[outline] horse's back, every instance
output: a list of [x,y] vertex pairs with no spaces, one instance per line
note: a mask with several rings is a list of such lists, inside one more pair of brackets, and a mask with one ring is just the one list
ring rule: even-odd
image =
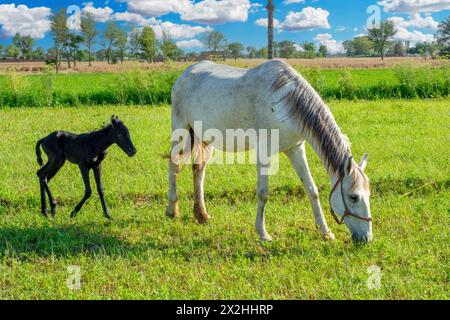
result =
[[274,60],[262,64],[253,69],[243,69],[215,63],[208,61],[203,61],[190,66],[177,81],[172,90],[172,96],[173,112],[181,118],[186,118],[190,126],[194,120],[202,120],[206,126],[218,128],[222,127],[256,127],[257,117],[271,107],[270,89],[276,78],[277,65],[285,63],[278,60]]

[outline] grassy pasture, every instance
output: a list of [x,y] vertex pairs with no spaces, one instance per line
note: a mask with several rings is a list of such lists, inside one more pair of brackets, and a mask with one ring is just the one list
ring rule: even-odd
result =
[[[153,66],[151,70],[146,70],[135,67],[112,73],[79,73],[54,75],[49,73],[34,75],[26,75],[15,73],[8,73],[0,77],[0,107],[33,107],[56,106],[105,105],[111,104],[124,105],[154,105],[170,103],[172,86],[188,64],[166,64]],[[433,98],[448,97],[450,93],[450,68],[444,64],[436,67],[403,65],[392,68],[377,68],[371,69],[365,68],[331,69],[311,68],[296,64],[293,64],[321,95],[324,99],[371,100],[406,98]]]
[[[207,226],[196,225],[192,212],[192,173],[186,167],[179,180],[181,219],[172,222],[164,216],[167,185],[167,162],[159,156],[167,152],[170,138],[170,109],[167,105],[151,108],[135,106],[104,106],[69,108],[13,108],[0,110],[1,153],[0,158],[0,298],[7,299],[106,299],[110,298],[183,299],[327,299],[372,299],[449,298],[449,234],[448,214],[450,191],[448,145],[449,129],[448,125],[449,99],[437,100],[391,100],[329,103],[337,121],[352,142],[354,155],[358,158],[367,151],[370,157],[367,173],[371,180],[372,195],[371,206],[374,219],[374,242],[368,246],[353,246],[345,227],[337,227],[327,213],[327,219],[338,240],[331,243],[322,241],[315,230],[311,208],[299,181],[284,155],[280,159],[280,171],[270,179],[270,193],[267,211],[267,229],[274,239],[273,243],[260,243],[254,228],[256,209],[256,171],[252,165],[208,166],[205,184],[207,207],[213,218]],[[104,181],[107,199],[115,220],[110,223],[103,220],[98,195],[92,196],[75,220],[69,220],[69,212],[83,194],[82,180],[76,166],[66,165],[50,185],[59,203],[59,212],[55,220],[44,220],[39,214],[39,199],[34,148],[37,139],[58,128],[77,132],[91,130],[110,118],[111,113],[120,115],[130,128],[139,153],[131,160],[114,146],[104,164]],[[321,202],[327,212],[328,178],[316,155],[308,148],[311,169],[321,192]],[[69,290],[66,285],[69,264],[81,266],[81,290]],[[369,290],[365,284],[368,278],[367,267],[378,265],[382,269],[381,289]]]

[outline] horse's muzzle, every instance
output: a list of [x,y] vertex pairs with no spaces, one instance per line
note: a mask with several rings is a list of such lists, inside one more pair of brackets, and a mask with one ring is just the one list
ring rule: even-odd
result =
[[364,234],[353,233],[352,235],[352,239],[354,241],[352,242],[359,243],[367,244],[372,241],[372,236],[373,235],[364,233]]
[[137,151],[134,147],[134,149],[128,152],[127,153],[128,156],[131,157],[135,156],[137,152]]

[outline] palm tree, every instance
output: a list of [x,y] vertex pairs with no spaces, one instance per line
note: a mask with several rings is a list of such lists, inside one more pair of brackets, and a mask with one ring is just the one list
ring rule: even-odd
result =
[[446,46],[450,45],[450,15],[446,20],[442,21],[439,25],[439,29],[437,34],[438,42],[443,45],[447,45]]
[[268,9],[268,59],[273,59],[273,43],[274,23],[274,4],[273,0],[268,0],[267,11]]

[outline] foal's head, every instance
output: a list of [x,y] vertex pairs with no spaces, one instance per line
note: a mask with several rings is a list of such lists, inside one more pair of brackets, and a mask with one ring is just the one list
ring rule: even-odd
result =
[[113,129],[113,138],[115,143],[130,157],[134,156],[137,151],[132,142],[128,128],[125,125],[117,116],[111,116],[111,126]]
[[338,223],[345,224],[351,233],[353,241],[367,243],[372,240],[372,222],[369,199],[370,196],[369,181],[364,172],[367,162],[367,156],[366,154],[358,165],[352,157],[347,158],[344,165],[344,174],[338,180],[333,188],[330,198],[330,206],[332,209],[332,213]]

